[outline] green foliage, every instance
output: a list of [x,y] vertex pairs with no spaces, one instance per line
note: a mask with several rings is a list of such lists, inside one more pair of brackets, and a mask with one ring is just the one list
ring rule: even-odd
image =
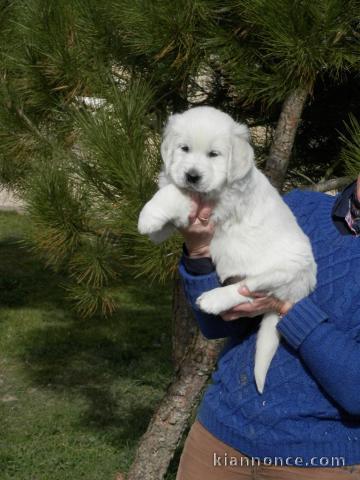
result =
[[96,91],[101,83],[101,75],[108,59],[101,33],[98,28],[96,2],[89,0],[85,2],[81,0],[64,0],[60,2],[53,0],[32,0],[28,2],[18,0],[13,3],[9,28],[14,40],[9,46],[4,48],[4,58],[9,72],[18,73],[17,77],[12,79],[18,99],[23,101],[34,109],[38,109],[45,115],[51,108],[71,101],[75,96]]
[[99,310],[106,314],[111,313],[115,307],[115,301],[108,286],[112,282],[116,284],[118,277],[118,266],[114,260],[118,250],[109,240],[107,233],[107,222],[103,219],[98,222],[99,207],[91,205],[97,198],[91,196],[89,191],[68,171],[56,164],[31,176],[32,187],[26,189],[27,208],[32,220],[33,227],[30,238],[44,258],[47,264],[56,270],[66,269],[70,275],[70,280],[65,284],[69,299],[74,302],[78,312],[83,316],[89,316]]
[[82,201],[83,199],[77,191],[75,186],[71,185],[65,173],[56,167],[37,174],[37,176],[31,176],[32,186],[28,191],[28,211],[32,218],[35,228],[34,234],[40,247],[47,251],[48,260],[49,264],[55,267],[60,266],[63,260],[77,249],[81,240],[79,232],[84,230],[88,222],[86,220],[87,214]]
[[360,12],[358,1],[333,0],[307,1],[276,0],[269,2],[265,0],[236,0],[224,3],[215,1],[210,2],[213,7],[213,19],[210,32],[205,38],[204,45],[216,64],[228,78],[244,103],[252,103],[260,100],[268,106],[285,99],[289,92],[301,87],[311,92],[317,77],[327,73],[338,79],[352,66],[359,67],[359,52],[358,43]]
[[208,21],[209,10],[205,0],[180,0],[175,2],[171,0],[162,0],[150,1],[136,0],[132,1],[124,0],[118,0],[106,6],[106,17],[110,25],[113,25],[114,37],[113,43],[119,46],[118,54],[121,59],[121,64],[129,66],[155,80],[158,88],[168,97],[174,89],[185,95],[190,76],[195,74],[202,59],[202,53],[199,44],[202,28]]
[[174,275],[179,243],[173,239],[166,244],[155,248],[148,239],[140,236],[137,231],[137,220],[140,209],[155,189],[155,182],[159,167],[159,136],[157,131],[153,131],[151,107],[153,100],[150,87],[139,79],[124,85],[109,84],[100,107],[93,109],[85,106],[73,107],[74,143],[69,149],[60,144],[52,144],[38,161],[22,185],[33,227],[30,239],[47,264],[58,271],[66,270],[69,274],[69,278],[64,286],[68,297],[81,316],[90,316],[100,312],[105,315],[111,314],[118,305],[116,288],[121,285],[123,268],[132,269],[135,275],[143,274],[154,280],[159,279],[164,281]]
[[0,109],[0,174],[4,184],[16,184],[31,171],[33,163],[43,156],[48,155],[54,143],[70,146],[72,142],[72,131],[71,104],[78,95],[93,94],[100,89],[106,70],[107,58],[101,35],[96,26],[96,11],[89,8],[90,2],[67,0],[61,2],[42,0],[32,0],[28,2],[15,0],[2,10],[0,20],[4,27],[1,33],[0,57],[1,67],[0,100],[5,107]]
[[123,197],[135,202],[144,201],[149,191],[153,186],[155,177],[159,169],[158,141],[149,124],[150,120],[149,113],[153,99],[151,91],[147,85],[139,81],[133,81],[124,89],[120,89],[118,85],[113,85],[107,96],[108,102],[104,107],[95,112],[84,110],[75,114],[79,135],[81,163],[81,171],[84,181],[92,182],[100,191],[114,201]]
[[341,138],[344,144],[344,148],[342,151],[342,159],[346,165],[347,171],[350,176],[357,177],[360,173],[360,124],[358,120],[352,115],[350,115],[349,122],[346,126],[348,135],[342,135]]

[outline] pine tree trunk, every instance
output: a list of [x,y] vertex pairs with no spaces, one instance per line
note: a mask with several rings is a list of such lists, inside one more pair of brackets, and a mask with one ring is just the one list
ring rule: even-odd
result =
[[304,89],[297,89],[289,94],[283,104],[281,113],[277,125],[274,137],[265,169],[265,173],[275,188],[281,191],[285,178],[291,154],[298,125],[301,118],[302,111],[308,95],[308,91]]
[[193,341],[198,329],[197,324],[193,316],[191,309],[186,300],[180,279],[176,278],[174,282],[173,297],[173,305],[172,312],[173,316],[172,327],[172,358],[175,371],[179,368],[181,363]]
[[146,432],[141,439],[136,454],[135,459],[127,476],[127,480],[161,480],[166,473],[170,462],[187,426],[193,410],[197,405],[201,394],[210,374],[213,369],[220,350],[223,344],[223,340],[215,341],[209,341],[203,337],[199,330],[194,328],[194,322],[178,280],[175,288],[174,311],[174,335],[190,325],[194,332],[190,339],[189,335],[181,335],[176,339],[173,357],[178,366],[174,379],[168,388],[166,393],[151,420]]

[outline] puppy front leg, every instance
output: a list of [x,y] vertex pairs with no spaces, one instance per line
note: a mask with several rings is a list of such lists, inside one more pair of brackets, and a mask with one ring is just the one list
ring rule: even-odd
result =
[[232,284],[224,287],[220,287],[204,293],[197,298],[196,303],[203,312],[217,315],[242,303],[251,303],[253,300],[249,297],[239,294],[238,290],[245,282],[239,282],[241,283]]
[[164,227],[159,231],[157,231],[149,234],[148,236],[153,243],[158,244],[159,244],[166,240],[174,233],[175,229],[176,229],[174,225],[170,223],[168,223],[164,225]]
[[173,185],[167,185],[156,192],[152,199],[146,203],[140,213],[138,223],[138,229],[141,234],[149,235],[152,240],[159,243],[167,238],[173,231],[174,227],[186,227],[189,222],[189,216],[191,209],[191,198]]

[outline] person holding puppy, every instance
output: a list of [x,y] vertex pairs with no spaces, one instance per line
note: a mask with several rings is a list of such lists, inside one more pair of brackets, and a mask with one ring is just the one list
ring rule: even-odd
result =
[[[309,236],[318,268],[317,286],[314,292],[294,305],[287,301],[283,302],[262,292],[249,292],[245,287],[238,293],[255,299],[252,303],[242,304],[217,316],[201,312],[195,302],[200,294],[217,287],[219,283],[210,256],[209,247],[214,228],[210,217],[213,205],[201,203],[199,197],[193,196],[193,207],[189,227],[181,230],[185,240],[184,249],[179,268],[186,295],[204,336],[210,339],[229,338],[220,356],[216,370],[202,400],[196,419],[186,440],[178,469],[177,480],[214,479],[277,479],[304,478],[349,479],[360,478],[360,183],[360,174],[358,179],[335,197],[319,193],[295,190],[283,197],[305,233]],[[253,363],[256,332],[262,313],[276,311],[282,316],[277,328],[281,336],[281,342],[269,370],[263,395],[257,392],[253,376]]]

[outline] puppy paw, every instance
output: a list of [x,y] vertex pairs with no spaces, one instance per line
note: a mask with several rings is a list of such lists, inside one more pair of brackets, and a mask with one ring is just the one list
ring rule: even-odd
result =
[[217,315],[238,305],[242,303],[251,303],[253,299],[240,295],[237,291],[236,285],[231,285],[231,286],[216,288],[208,292],[203,293],[196,301],[196,303],[202,311],[208,313]]
[[224,296],[221,291],[221,288],[217,288],[203,294],[196,299],[196,303],[202,311],[207,313],[216,315],[228,308],[224,307]]
[[158,208],[153,206],[148,203],[144,207],[140,213],[138,221],[138,230],[140,234],[149,235],[153,234],[162,230],[162,229],[169,220],[167,217],[166,213]]

